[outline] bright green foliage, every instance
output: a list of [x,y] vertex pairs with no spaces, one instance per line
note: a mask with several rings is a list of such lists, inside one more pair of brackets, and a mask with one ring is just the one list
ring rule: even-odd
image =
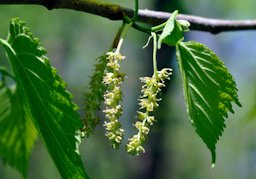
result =
[[18,169],[22,174],[25,179],[27,176],[27,168],[29,159],[34,143],[37,138],[37,133],[35,128],[32,123],[31,118],[24,108],[25,107],[21,103],[20,97],[16,89],[16,87],[12,88],[7,88],[1,81],[0,84],[0,137],[0,155],[6,163],[10,164],[13,167]]
[[241,106],[238,99],[236,85],[233,78],[224,65],[224,63],[207,47],[200,43],[191,41],[189,42],[182,42],[177,45],[177,51],[178,61],[183,83],[184,93],[188,112],[191,120],[190,120],[196,131],[210,150],[212,155],[212,163],[214,164],[216,159],[215,146],[225,126],[224,118],[228,116],[227,113],[229,111],[233,113],[231,102],[235,102],[239,106]]
[[[18,169],[26,179],[29,156],[38,133],[48,150],[59,171],[62,178],[68,178],[83,179],[88,177],[84,169],[78,149],[80,142],[80,137],[84,135],[89,136],[99,122],[99,118],[95,113],[99,108],[103,99],[106,106],[104,112],[108,121],[105,120],[106,134],[114,148],[118,148],[124,136],[124,132],[118,119],[122,114],[123,110],[120,104],[122,97],[121,85],[125,78],[124,74],[119,72],[120,66],[119,62],[126,58],[119,53],[125,34],[133,22],[126,24],[120,33],[120,37],[116,52],[109,52],[99,58],[99,62],[91,79],[89,91],[85,93],[85,118],[82,123],[77,112],[77,106],[73,103],[71,94],[65,90],[66,85],[51,65],[45,55],[46,51],[25,25],[25,23],[14,18],[10,25],[10,31],[7,40],[0,39],[0,43],[5,48],[12,68],[12,73],[0,66],[0,156],[5,162]],[[164,82],[171,73],[170,69],[157,70],[156,54],[162,43],[172,46],[176,46],[178,61],[183,83],[184,95],[190,120],[196,131],[210,150],[212,155],[212,163],[215,164],[216,156],[215,152],[216,144],[225,126],[225,120],[228,116],[229,111],[233,113],[232,102],[241,105],[238,99],[236,85],[232,76],[218,57],[205,45],[195,42],[181,42],[184,38],[183,32],[188,31],[189,22],[176,19],[178,12],[174,11],[166,23],[150,28],[154,40],[153,61],[154,73],[152,77],[141,78],[143,83],[142,90],[142,95],[139,101],[140,109],[137,116],[138,121],[133,125],[138,129],[138,133],[131,138],[126,146],[128,153],[137,155],[145,151],[143,147],[151,127],[156,120],[152,113],[158,106],[160,89],[165,86]],[[5,76],[13,77],[16,83],[13,88],[6,86]],[[157,36],[156,32],[162,30],[161,35]]]
[[100,121],[100,120],[96,113],[100,108],[101,103],[104,99],[103,95],[106,89],[106,86],[102,83],[105,69],[106,69],[107,62],[106,55],[102,55],[102,56],[98,58],[99,63],[95,65],[95,68],[94,73],[91,78],[89,84],[90,85],[88,90],[84,93],[85,101],[84,99],[85,107],[85,116],[83,120],[84,126],[82,131],[87,138],[91,134],[93,134],[93,131]]
[[186,21],[180,21],[176,19],[176,17],[178,13],[178,11],[174,11],[171,16],[166,23],[166,24],[158,40],[158,46],[159,50],[161,48],[161,44],[164,43],[170,46],[174,46],[178,43],[184,39],[183,32],[188,30],[189,23]]
[[188,31],[189,23],[183,20],[176,20],[177,12],[176,10],[168,20],[158,40],[158,48],[161,48],[161,43],[165,43],[170,46],[176,46],[179,65],[182,77],[184,93],[188,112],[193,126],[195,127],[196,131],[206,144],[210,150],[212,155],[212,163],[214,164],[216,159],[215,146],[225,126],[224,117],[227,117],[228,110],[233,113],[231,102],[235,102],[237,105],[241,106],[238,100],[236,85],[233,78],[224,65],[224,63],[208,48],[202,44],[195,42],[182,42],[183,38],[183,32]]
[[16,78],[17,86],[17,92],[21,97],[21,101],[24,106],[25,114],[29,114],[31,116],[34,123],[39,134],[46,146],[62,177],[63,178],[88,178],[84,170],[83,165],[78,150],[78,145],[80,141],[80,135],[77,131],[83,126],[76,111],[77,107],[72,103],[70,94],[65,89],[65,84],[57,74],[55,69],[50,66],[49,61],[44,55],[46,52],[40,43],[38,39],[34,38],[32,34],[26,26],[25,28],[25,24],[17,19],[12,19],[10,26],[10,33],[7,41],[1,39],[0,42],[6,49],[10,62]]

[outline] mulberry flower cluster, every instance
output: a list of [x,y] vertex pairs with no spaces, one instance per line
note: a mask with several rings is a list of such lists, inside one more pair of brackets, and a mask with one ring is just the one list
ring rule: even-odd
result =
[[84,93],[85,101],[85,116],[83,120],[84,126],[82,130],[81,128],[82,136],[82,137],[87,136],[88,138],[90,134],[92,134],[95,128],[98,124],[100,120],[96,113],[100,108],[100,105],[103,100],[103,96],[106,89],[105,85],[102,84],[104,73],[107,63],[106,54],[98,58],[99,63],[95,65],[95,69],[93,74],[89,83],[90,86],[88,90]]
[[106,91],[104,95],[104,102],[106,106],[106,109],[102,111],[105,113],[106,117],[108,120],[108,122],[105,121],[104,125],[106,129],[106,135],[109,139],[113,148],[118,148],[123,138],[124,129],[121,129],[121,125],[118,119],[122,114],[122,107],[119,103],[122,99],[122,94],[121,89],[120,87],[125,78],[124,74],[119,72],[120,67],[119,62],[125,59],[125,57],[118,53],[111,52],[107,52],[107,59],[108,61],[107,66],[105,71],[105,75],[103,78],[103,82],[106,86]]
[[142,94],[139,100],[140,111],[141,109],[145,112],[139,111],[137,113],[137,117],[135,117],[139,120],[134,125],[136,129],[137,127],[138,133],[131,138],[130,137],[129,142],[126,147],[127,152],[134,155],[139,155],[139,153],[143,152],[144,154],[145,150],[142,146],[145,141],[146,141],[148,133],[149,133],[150,129],[149,127],[153,125],[153,123],[157,120],[155,120],[154,116],[150,115],[150,112],[154,111],[154,109],[158,107],[158,103],[161,99],[157,97],[158,93],[162,90],[160,89],[165,86],[165,80],[170,79],[169,77],[172,73],[170,68],[165,68],[160,71],[158,71],[151,77],[144,77],[140,78],[140,79],[143,84],[141,92]]

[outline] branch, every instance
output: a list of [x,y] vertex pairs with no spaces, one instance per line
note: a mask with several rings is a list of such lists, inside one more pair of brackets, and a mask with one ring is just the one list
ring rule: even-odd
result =
[[[0,0],[0,4],[27,4],[40,5],[45,6],[48,10],[55,9],[70,9],[84,12],[93,14],[107,18],[111,20],[122,20],[125,15],[132,17],[134,12],[134,10],[127,8],[114,4],[106,3],[95,0]],[[252,30],[252,29],[256,30],[256,20],[225,20],[206,18],[197,16],[181,14],[176,17],[179,19],[183,19],[189,21],[191,25],[190,28],[192,30],[204,31],[213,33],[217,33],[229,31],[246,30]],[[157,11],[147,10],[139,10],[138,17],[137,21],[153,25],[157,25],[164,22],[169,18],[171,14],[169,13]]]

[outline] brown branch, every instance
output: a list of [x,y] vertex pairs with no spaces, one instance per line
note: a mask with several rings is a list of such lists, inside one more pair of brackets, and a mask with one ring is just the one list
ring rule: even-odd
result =
[[[115,4],[111,4],[97,1],[98,0],[0,0],[0,4],[30,4],[46,6],[45,7],[50,10],[53,9],[70,9],[80,11],[97,15],[107,18],[111,20],[122,20],[125,15],[132,17],[134,11],[131,9],[125,8]],[[206,18],[197,16],[181,14],[176,18],[183,19],[189,21],[191,25],[190,28],[192,30],[204,31],[213,33],[217,33],[229,31],[244,30],[252,30],[252,29],[256,30],[256,20],[225,20]],[[170,17],[170,13],[148,10],[139,10],[138,21],[149,24],[156,25],[166,21]]]
[[[180,14],[176,17],[179,19],[183,19],[189,21],[191,25],[190,28],[191,30],[195,30],[209,32],[216,34],[217,33],[230,31],[247,30],[256,30],[256,20],[224,20],[218,19],[206,18],[198,16]],[[170,17],[170,13],[162,12],[147,10],[140,10],[139,13],[139,20],[143,22],[147,22],[153,24],[158,24],[165,21]]]

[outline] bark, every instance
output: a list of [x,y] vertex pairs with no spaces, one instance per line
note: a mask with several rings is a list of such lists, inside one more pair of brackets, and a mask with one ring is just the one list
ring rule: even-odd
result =
[[[132,17],[134,10],[128,8],[122,7],[116,4],[105,3],[95,0],[1,0],[0,5],[3,4],[16,5],[20,4],[35,5],[41,5],[45,7],[50,10],[55,9],[70,9],[84,12],[93,14],[107,18],[111,20],[123,20],[124,16]],[[189,21],[191,25],[190,28],[192,30],[207,31],[205,32],[217,33],[229,31],[243,30],[247,30],[256,29],[256,20],[228,20],[214,19],[196,16],[191,15],[179,14],[177,18]],[[156,25],[165,22],[169,18],[171,14],[166,12],[157,11],[149,10],[139,10],[138,17],[138,22],[142,22],[147,24]]]

